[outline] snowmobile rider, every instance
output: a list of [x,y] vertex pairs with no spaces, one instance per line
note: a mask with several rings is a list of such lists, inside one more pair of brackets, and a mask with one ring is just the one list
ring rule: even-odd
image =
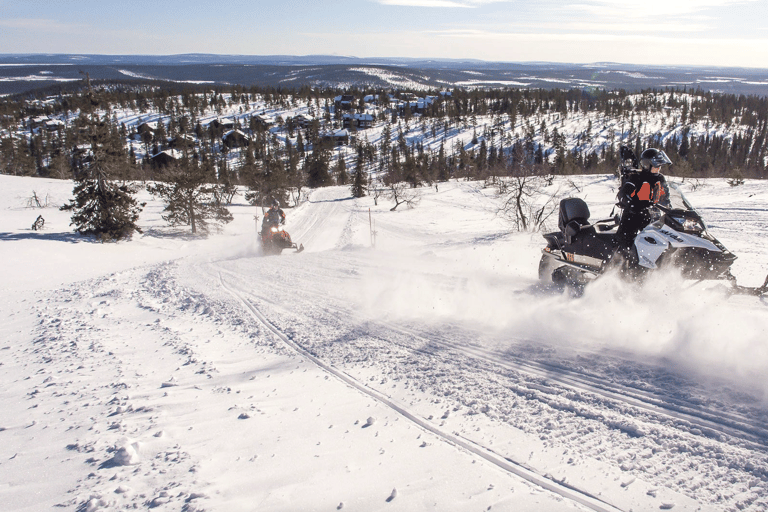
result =
[[280,225],[285,223],[285,214],[279,205],[279,201],[277,199],[273,199],[271,207],[265,214],[262,226],[262,234],[267,233],[271,227]]
[[617,240],[619,244],[618,252],[631,257],[633,252],[631,249],[638,232],[646,227],[651,221],[650,207],[656,203],[668,201],[668,190],[665,178],[660,172],[662,165],[673,163],[663,151],[653,148],[649,148],[642,152],[640,159],[640,169],[629,173],[626,177],[617,195],[617,204],[623,210],[617,231]]

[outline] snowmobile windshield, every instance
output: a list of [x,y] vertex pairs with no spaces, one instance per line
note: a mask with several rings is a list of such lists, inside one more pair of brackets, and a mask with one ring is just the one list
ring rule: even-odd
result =
[[666,223],[677,230],[689,233],[701,233],[707,230],[706,224],[687,199],[677,184],[669,184],[669,201],[667,207],[673,209],[665,214]]
[[680,210],[695,210],[687,199],[678,185],[674,183],[669,183],[669,208]]

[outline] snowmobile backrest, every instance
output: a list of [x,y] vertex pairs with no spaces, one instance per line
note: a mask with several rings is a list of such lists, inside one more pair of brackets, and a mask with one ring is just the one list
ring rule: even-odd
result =
[[560,201],[558,227],[564,234],[567,226],[574,221],[581,226],[589,224],[588,220],[590,215],[589,209],[585,201],[579,198],[567,198]]

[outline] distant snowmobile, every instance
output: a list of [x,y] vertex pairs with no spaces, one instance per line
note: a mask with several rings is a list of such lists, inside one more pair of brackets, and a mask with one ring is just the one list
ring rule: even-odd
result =
[[285,249],[295,249],[298,253],[304,250],[303,244],[298,245],[292,241],[289,233],[285,231],[282,225],[273,225],[260,233],[262,247],[265,255],[279,255]]
[[587,204],[581,198],[569,198],[561,200],[559,210],[559,231],[543,235],[548,245],[543,248],[539,268],[539,276],[542,281],[564,289],[567,285],[579,291],[592,280],[615,268],[622,276],[633,280],[640,279],[650,271],[669,266],[678,268],[684,278],[700,281],[709,280],[723,280],[730,284],[733,292],[760,296],[768,292],[768,277],[761,287],[738,286],[730,268],[736,257],[708,232],[705,223],[674,183],[669,185],[669,207],[657,204],[650,208],[654,220],[634,237],[634,258],[624,258],[617,253],[616,229],[618,225],[618,216],[589,224],[590,213]]

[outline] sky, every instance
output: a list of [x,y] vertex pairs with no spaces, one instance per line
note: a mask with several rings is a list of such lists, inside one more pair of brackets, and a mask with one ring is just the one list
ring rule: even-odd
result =
[[472,58],[488,61],[520,62],[543,61],[571,63],[613,62],[639,64],[726,66],[768,68],[768,3],[764,0],[497,0],[229,0],[223,4],[200,0],[24,0],[0,0],[0,53],[75,53],[113,55],[164,55],[192,53],[255,55],[340,55],[362,57]]

